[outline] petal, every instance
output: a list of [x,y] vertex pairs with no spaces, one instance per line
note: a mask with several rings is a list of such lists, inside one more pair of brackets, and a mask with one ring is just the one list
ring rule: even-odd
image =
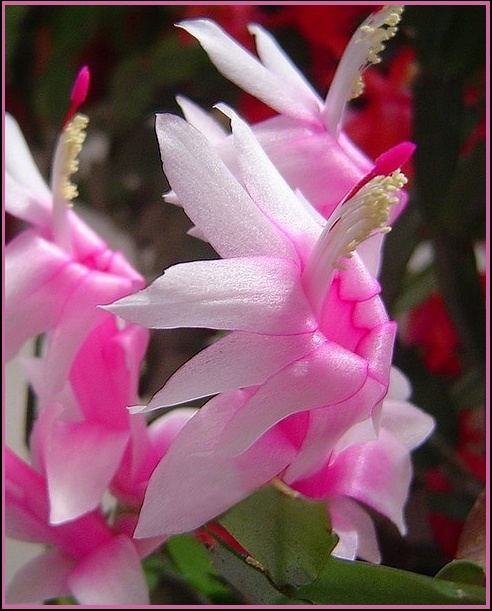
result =
[[395,366],[392,366],[390,372],[390,378],[388,392],[386,396],[387,399],[401,400],[402,401],[409,399],[412,393],[412,388],[409,380],[405,374]]
[[252,130],[262,147],[277,169],[291,187],[300,191],[309,202],[321,213],[324,218],[328,218],[345,195],[374,167],[368,159],[363,164],[360,158],[346,152],[340,145],[340,143],[323,129],[301,123],[285,116],[276,116],[253,126]]
[[219,142],[228,136],[228,132],[218,121],[214,119],[211,113],[205,111],[199,106],[184,96],[177,95],[176,100],[182,111],[187,121],[204,135],[210,143],[214,144]]
[[73,290],[80,280],[82,270],[78,267],[71,267],[67,258],[62,251],[36,234],[32,231],[25,231],[9,243],[6,249],[5,288],[5,308],[6,318],[5,322],[7,359],[12,358],[25,342],[55,325],[61,303],[64,301],[66,294]]
[[86,420],[93,423],[98,423],[111,429],[129,429],[129,415],[126,407],[136,400],[140,367],[148,341],[148,331],[135,325],[127,325],[122,329],[115,316],[106,316],[102,322],[90,332],[78,352],[70,372],[70,382]]
[[99,303],[107,303],[132,291],[132,280],[93,270],[71,260],[63,251],[31,230],[22,233],[9,243],[6,250],[6,289],[5,293],[6,323],[6,346],[7,358],[12,358],[28,339],[55,328],[44,363],[48,373],[45,380],[45,391],[48,395],[61,387],[68,374],[77,349],[91,327],[107,315],[96,307]]
[[379,276],[382,260],[382,256],[381,252],[383,247],[385,234],[379,232],[365,239],[362,243],[357,246],[357,253],[370,273],[375,277]]
[[6,600],[10,604],[36,603],[41,604],[46,600],[70,595],[70,590],[67,582],[67,578],[74,565],[74,560],[62,554],[57,550],[50,550],[36,557],[23,566],[15,575],[7,587],[6,594]]
[[136,533],[137,537],[175,534],[193,530],[231,507],[278,474],[290,461],[295,451],[294,446],[283,436],[275,432],[266,436],[238,459],[230,459],[214,452],[217,441],[226,422],[243,404],[247,395],[241,391],[224,393],[211,400],[190,419],[181,431],[165,456],[153,473],[148,486]]
[[5,140],[5,171],[18,183],[35,195],[40,204],[51,202],[51,194],[45,181],[41,175],[36,165],[22,133],[17,122],[10,114],[6,113],[4,118]]
[[10,448],[6,447],[4,451],[5,486],[5,532],[6,536],[23,541],[27,541],[35,543],[52,543],[56,540],[48,523],[48,507],[46,485],[43,477],[17,456]]
[[357,557],[372,563],[380,563],[381,559],[374,525],[371,519],[364,509],[351,499],[342,496],[329,498],[329,510],[332,526],[339,538],[339,542],[331,553],[338,557],[353,560]]
[[5,210],[9,213],[18,218],[38,226],[45,226],[49,225],[51,218],[51,212],[50,208],[45,202],[40,200],[40,196],[36,194],[14,179],[10,173],[5,173]]
[[358,302],[367,300],[379,294],[381,289],[377,280],[367,269],[357,253],[353,253],[349,260],[344,260],[344,266],[346,269],[338,274],[340,281],[340,298],[349,301],[356,301]]
[[[322,467],[336,446],[351,433],[353,438],[353,429],[357,429],[359,436],[364,430],[364,435],[368,435],[370,440],[377,436],[370,417],[374,408],[384,395],[385,387],[372,378],[368,376],[363,385],[356,393],[349,398],[339,403],[311,411],[309,415],[309,424],[301,448],[283,476],[284,481],[290,484],[296,480],[307,477]],[[361,422],[361,427],[355,426]]]
[[314,348],[319,341],[319,336],[309,333],[305,334],[281,336],[266,335],[238,332],[233,332],[216,341],[187,362],[171,377],[163,388],[156,393],[148,405],[147,410],[173,405],[225,391],[261,384],[271,375],[289,363],[304,356]]
[[296,88],[306,99],[307,103],[312,104],[315,102],[321,106],[322,102],[318,95],[307,80],[281,48],[271,34],[258,25],[248,25],[248,31],[255,36],[256,48],[259,57],[264,66],[273,73],[282,79],[284,83],[288,83],[292,88]]
[[305,333],[314,330],[316,325],[299,282],[299,272],[296,265],[288,260],[258,257],[222,260],[198,261],[175,265],[167,270],[146,289],[113,303],[107,309],[120,316],[143,326],[155,328],[198,327],[217,329],[250,331],[258,333],[281,334]]
[[129,432],[111,430],[101,426],[84,422],[64,422],[58,418],[45,442],[45,465],[49,496],[51,506],[50,519],[51,524],[60,524],[78,517],[94,509],[101,503],[104,493],[117,470],[129,437]]
[[250,195],[267,217],[285,233],[296,246],[296,250],[305,260],[313,248],[321,232],[321,228],[279,173],[259,144],[248,125],[243,121],[230,109],[222,105],[218,105],[230,117],[235,147],[237,152],[241,175]]
[[393,352],[393,348],[396,331],[396,323],[388,322],[373,329],[359,342],[357,348],[357,354],[366,359],[369,366],[369,374],[386,387],[388,386]]
[[[213,22],[205,19],[183,21],[178,25],[197,38],[218,70],[227,78],[277,111],[305,121],[317,121],[320,111],[319,100],[303,85],[299,86],[299,79],[292,78],[292,69],[289,80],[285,80],[287,57],[282,63],[282,76],[276,74],[261,64],[259,60],[238,44]],[[263,40],[259,42],[263,53],[267,53],[267,41]],[[273,41],[270,41],[268,50],[270,59],[272,55]],[[276,49],[277,58],[281,53],[280,49]]]
[[314,350],[309,355],[290,364],[267,380],[254,395],[228,423],[224,430],[219,450],[228,455],[241,453],[276,423],[292,414],[339,403],[352,397],[363,385],[367,376],[367,365],[363,360],[334,343],[326,342]]
[[65,300],[52,334],[50,336],[49,346],[42,363],[47,373],[44,386],[39,390],[40,396],[46,398],[51,396],[62,387],[72,367],[74,358],[78,350],[92,328],[96,326],[107,317],[108,313],[96,306],[100,304],[107,304],[122,296],[131,292],[131,284],[127,279],[91,270],[86,270],[77,287],[65,296]]
[[353,322],[357,327],[370,329],[388,322],[388,314],[382,300],[377,296],[376,296],[363,301],[359,301],[355,304],[353,316]]
[[148,436],[152,447],[157,457],[156,463],[165,455],[178,434],[188,421],[196,414],[198,410],[194,408],[177,408],[152,421],[148,428]]
[[79,563],[69,576],[68,583],[73,594],[81,605],[114,605],[125,606],[149,604],[149,594],[141,564],[140,559],[133,544],[129,538],[123,535],[119,535],[98,548]]
[[157,114],[156,119],[156,131],[159,142],[164,173],[189,218],[207,238],[212,247],[223,257],[230,257],[258,255],[295,257],[292,245],[262,213],[230,172],[202,134],[179,117],[168,114]]
[[422,444],[432,433],[435,427],[435,422],[433,417],[419,409],[410,403],[401,401],[397,401],[385,398],[381,412],[379,423],[381,427],[388,431],[405,446],[408,450],[412,450]]
[[412,474],[412,467],[409,452],[401,443],[382,428],[377,439],[366,443],[355,444],[343,450],[319,477],[324,480],[323,485],[323,496],[330,496],[341,495],[351,497],[367,505],[393,521],[403,535],[406,531],[403,510],[407,497]]
[[[132,438],[124,458],[121,463],[117,473],[111,484],[111,493],[126,505],[139,509],[142,504],[148,481],[155,467],[166,453],[179,432],[190,418],[196,413],[197,409],[185,408],[173,410],[156,419],[147,428],[143,415],[136,414],[131,417],[132,431]],[[134,423],[141,419],[144,428],[143,435],[140,435],[140,426],[135,427]],[[132,530],[127,534],[134,534]]]

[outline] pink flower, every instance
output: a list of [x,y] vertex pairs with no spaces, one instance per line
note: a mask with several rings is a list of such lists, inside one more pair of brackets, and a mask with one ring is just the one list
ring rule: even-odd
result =
[[[395,326],[388,318],[379,296],[379,285],[354,251],[358,244],[376,231],[384,231],[390,208],[405,180],[397,168],[413,152],[413,145],[403,144],[378,159],[375,171],[362,180],[346,200],[342,201],[327,221],[290,190],[257,142],[248,126],[229,110],[242,183],[236,180],[204,137],[184,121],[171,115],[157,115],[157,131],[165,174],[190,219],[223,259],[174,265],[146,289],[113,303],[108,310],[147,327],[164,328],[187,326],[223,329],[230,332],[185,364],[152,399],[147,409],[180,404],[195,398],[222,393],[193,416],[151,477],[138,528],[139,535],[180,532],[197,527],[282,471],[287,483],[309,477],[320,469],[340,438],[356,423],[377,417],[388,386]],[[158,499],[170,482],[171,473],[166,465],[172,465],[175,481],[173,496],[177,508],[186,502],[186,511],[171,513],[176,522],[167,519]],[[213,511],[208,513],[208,498],[213,497]],[[207,491],[198,484],[201,472]],[[194,474],[188,477],[192,461]],[[197,509],[190,507],[193,496]]]
[[77,156],[84,140],[87,117],[73,113],[83,100],[88,86],[88,69],[82,69],[75,83],[72,95],[73,104],[59,138],[53,160],[50,191],[38,171],[17,123],[9,114],[5,118],[6,138],[5,204],[7,212],[32,225],[8,244],[6,249],[5,342],[7,359],[12,358],[27,340],[43,333],[48,333],[43,356],[43,373],[38,390],[42,397],[48,399],[63,387],[78,350],[90,331],[108,318],[108,313],[95,306],[107,303],[141,288],[144,283],[143,279],[130,265],[121,253],[113,252],[70,208],[72,200],[77,196],[77,189],[69,180],[78,167]]
[[[372,161],[357,148],[342,131],[344,111],[349,100],[359,95],[363,90],[362,74],[366,67],[380,61],[379,54],[384,48],[384,43],[395,35],[403,7],[391,5],[370,16],[356,31],[346,49],[325,100],[322,100],[278,45],[272,36],[258,25],[251,25],[248,30],[255,36],[258,58],[237,43],[216,24],[208,19],[185,20],[178,25],[197,38],[218,70],[230,80],[275,110],[279,115],[256,124],[253,129],[260,143],[279,171],[293,189],[299,189],[312,205],[327,219],[338,203],[373,167]],[[220,130],[205,113],[189,101],[178,97],[187,120],[215,142],[224,158],[228,159],[227,143],[219,140]]]
[[[340,540],[334,551],[336,556],[353,559],[357,556],[373,562],[380,560],[374,526],[363,506],[370,507],[392,521],[403,535],[406,529],[403,513],[412,473],[410,451],[422,443],[432,431],[433,419],[406,401],[410,386],[401,375],[394,369],[388,396],[384,399],[377,430],[370,419],[357,423],[340,436],[334,444],[330,444],[329,424],[321,409],[289,417],[269,430],[242,454],[230,456],[222,450],[223,433],[248,399],[247,391],[228,391],[211,400],[188,421],[150,479],[135,536],[148,536],[159,533],[173,534],[193,530],[213,519],[274,478],[306,496],[319,500],[326,500],[333,528]],[[321,464],[311,476],[297,478],[291,467],[303,450],[311,451],[312,447],[322,457]],[[313,445],[306,448],[303,442],[307,437]],[[166,495],[165,490],[172,485],[172,495]]]
[[[143,280],[120,253],[115,253],[68,208],[77,192],[69,177],[77,170],[77,156],[82,146],[87,118],[74,113],[88,91],[88,69],[81,69],[72,92],[72,103],[55,151],[50,191],[39,174],[18,126],[12,117],[6,116],[7,161],[6,166],[6,206],[8,211],[33,225],[9,243],[6,250],[6,336],[7,358],[13,357],[26,340],[44,332],[42,357],[24,361],[28,376],[38,398],[38,415],[31,441],[34,463],[46,473],[50,506],[50,519],[53,524],[74,519],[96,508],[116,472],[130,439],[130,420],[125,406],[136,401],[140,367],[148,340],[148,331],[137,326],[125,324],[98,307],[143,286]],[[84,448],[84,452],[74,452],[74,446]]]
[[380,562],[380,555],[372,520],[362,507],[368,507],[391,520],[402,534],[407,533],[404,511],[412,476],[411,451],[420,445],[429,437],[434,427],[433,418],[408,402],[411,387],[401,372],[393,368],[388,393],[383,402],[376,433],[369,421],[356,424],[340,438],[320,470],[307,478],[289,482],[291,488],[310,498],[326,501],[333,528],[340,540],[333,553],[340,557],[351,559],[358,557],[373,562]]
[[[127,448],[133,447],[132,428],[136,426],[125,407],[136,400],[140,368],[147,344],[147,331],[132,324],[120,329],[114,315],[103,319],[87,336],[77,353],[65,385],[47,401],[41,397],[38,415],[30,440],[33,463],[46,474],[50,506],[50,522],[56,524],[71,520],[97,507],[110,483],[116,474]],[[42,359],[24,361],[35,392],[44,382],[40,377],[45,375]]]
[[[167,451],[173,440],[196,410],[182,409],[162,416],[147,427],[142,415],[132,416],[130,440],[111,485],[111,490],[119,504],[114,516],[110,510],[106,516],[101,509],[101,497],[97,505],[69,520],[54,522],[52,518],[53,505],[65,498],[65,504],[73,504],[98,487],[104,476],[100,476],[95,468],[89,473],[83,466],[84,462],[95,463],[99,469],[105,469],[104,461],[98,457],[98,452],[108,459],[107,448],[90,447],[83,436],[91,426],[81,424],[78,431],[66,422],[58,423],[64,434],[64,445],[49,446],[58,441],[55,435],[45,438],[46,450],[58,459],[58,472],[66,473],[72,468],[70,481],[51,475],[51,480],[40,466],[36,469],[26,464],[7,447],[5,452],[6,510],[6,535],[19,540],[45,544],[49,549],[20,569],[8,586],[7,595],[9,602],[35,602],[62,596],[74,596],[80,604],[128,605],[133,604],[148,604],[148,593],[140,561],[164,541],[162,537],[135,540],[133,536],[137,515],[150,474],[155,466]],[[46,408],[41,414],[45,419],[48,412]],[[96,481],[87,480],[91,474]],[[67,466],[59,461],[67,461]]]
[[117,532],[108,525],[101,511],[97,509],[65,524],[52,526],[49,522],[49,504],[46,483],[42,475],[34,470],[7,448],[5,454],[5,509],[6,535],[20,540],[45,544],[51,547],[19,570],[7,588],[6,596],[9,603],[41,602],[46,599],[67,596],[74,596],[80,604],[105,605],[148,604],[148,591],[141,565],[138,547],[143,542],[134,542],[128,535]]

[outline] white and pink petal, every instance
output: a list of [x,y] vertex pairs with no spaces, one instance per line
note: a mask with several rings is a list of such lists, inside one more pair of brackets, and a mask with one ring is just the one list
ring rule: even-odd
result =
[[264,257],[246,257],[222,260],[196,261],[176,265],[166,270],[163,275],[145,289],[113,303],[106,309],[128,320],[149,328],[172,328],[185,327],[248,331],[275,335],[305,333],[316,330],[316,324],[299,281],[299,271],[297,265],[289,260]]

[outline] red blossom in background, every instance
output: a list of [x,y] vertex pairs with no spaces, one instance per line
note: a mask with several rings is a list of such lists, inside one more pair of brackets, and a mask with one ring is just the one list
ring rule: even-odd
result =
[[[459,337],[446,310],[443,298],[438,292],[434,292],[427,298],[409,312],[403,333],[404,341],[407,345],[416,347],[426,367],[432,374],[453,377],[459,376],[463,370],[463,365],[461,361],[461,345]],[[485,291],[486,276],[482,274],[480,278]]]
[[434,374],[450,376],[457,376],[461,373],[462,367],[459,356],[460,343],[456,332],[447,314],[441,294],[434,293],[409,313],[405,334],[405,340],[409,345],[416,346],[427,369]]

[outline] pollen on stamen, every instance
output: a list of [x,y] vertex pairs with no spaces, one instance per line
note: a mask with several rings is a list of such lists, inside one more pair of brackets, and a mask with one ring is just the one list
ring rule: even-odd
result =
[[343,262],[351,259],[358,246],[367,239],[379,233],[388,233],[391,229],[388,224],[391,206],[399,201],[398,192],[408,181],[399,168],[388,175],[377,175],[364,184],[349,198],[343,201],[326,221],[325,227],[314,248],[303,272],[303,281],[305,289],[314,310],[319,312],[335,271],[345,269]]
[[364,90],[362,75],[366,68],[381,62],[380,54],[385,48],[385,43],[395,36],[404,9],[403,5],[389,5],[370,16],[356,31],[352,37],[342,57],[327,95],[322,113],[324,124],[330,133],[338,134],[341,128],[343,112],[348,101],[360,96]]
[[62,177],[60,187],[61,195],[68,205],[72,205],[72,200],[78,196],[78,190],[76,185],[70,181],[70,177],[78,171],[79,165],[78,156],[81,150],[86,137],[86,130],[89,119],[84,115],[78,114],[68,123],[63,132],[63,166],[60,171]]
[[[391,231],[391,227],[387,225],[391,206],[399,200],[396,194],[407,182],[406,176],[399,169],[387,176],[377,176],[367,183],[353,199],[342,205],[348,208],[341,213],[338,231],[343,232],[349,238],[344,247],[340,249],[339,258],[350,258],[358,245],[377,232],[384,233]],[[334,265],[339,266],[338,259]]]
[[[364,24],[359,28],[359,32],[363,35],[357,42],[359,44],[368,45],[366,56],[366,65],[362,67],[362,71],[367,65],[371,64],[375,65],[381,62],[380,54],[385,48],[385,42],[394,37],[398,30],[397,25],[399,24],[404,7],[400,5],[386,7],[381,11],[383,18],[381,23],[373,25],[369,23]],[[385,11],[390,11],[386,15]]]

